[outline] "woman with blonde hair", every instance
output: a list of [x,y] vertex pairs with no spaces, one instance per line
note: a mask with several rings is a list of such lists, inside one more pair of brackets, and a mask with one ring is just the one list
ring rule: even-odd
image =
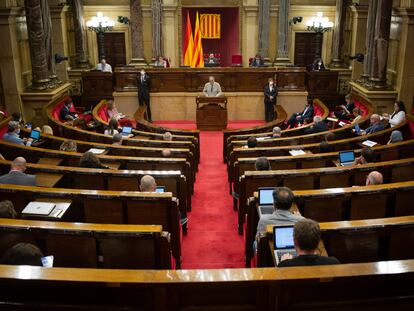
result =
[[77,143],[75,141],[71,140],[64,140],[60,146],[60,151],[73,152],[77,152]]
[[43,128],[42,126],[41,132],[42,134],[51,135],[53,136],[53,129],[48,125],[43,125]]

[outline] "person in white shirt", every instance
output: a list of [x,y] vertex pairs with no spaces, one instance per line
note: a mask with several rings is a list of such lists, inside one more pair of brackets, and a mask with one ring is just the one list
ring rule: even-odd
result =
[[405,121],[406,117],[406,111],[404,103],[401,101],[396,101],[394,104],[394,111],[391,115],[384,113],[383,116],[384,119],[388,120],[390,127],[394,127]]
[[105,59],[102,59],[101,62],[96,65],[96,70],[98,70],[104,72],[111,72],[112,74],[112,69],[111,65],[107,64]]
[[216,82],[213,76],[210,76],[209,78],[209,82],[206,83],[204,87],[203,92],[204,96],[209,97],[218,97],[223,95],[220,84]]

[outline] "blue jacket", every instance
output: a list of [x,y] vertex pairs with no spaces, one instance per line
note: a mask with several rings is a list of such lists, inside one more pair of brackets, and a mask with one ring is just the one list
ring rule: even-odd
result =
[[384,126],[382,123],[377,123],[379,124],[375,124],[369,127],[365,130],[366,134],[369,134],[374,133],[379,131],[384,130],[385,127]]
[[20,138],[18,134],[14,132],[9,132],[5,134],[4,133],[3,140],[4,140],[12,143],[24,145],[24,140]]

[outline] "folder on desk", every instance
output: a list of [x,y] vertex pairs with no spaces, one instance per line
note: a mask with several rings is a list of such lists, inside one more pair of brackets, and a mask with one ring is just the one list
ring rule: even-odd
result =
[[92,148],[87,151],[90,152],[94,154],[102,154],[107,150],[105,149],[96,148]]

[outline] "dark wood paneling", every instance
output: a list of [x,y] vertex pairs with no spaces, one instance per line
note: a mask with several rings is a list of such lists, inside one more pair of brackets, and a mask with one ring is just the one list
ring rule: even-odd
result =
[[113,68],[116,66],[121,66],[126,65],[126,60],[125,37],[125,33],[110,32],[106,32],[105,35],[104,47],[106,60],[108,64],[110,64]]
[[[295,54],[294,61],[295,65],[307,67],[308,65],[312,64],[315,59],[317,47],[317,43],[316,34],[312,32],[308,32],[304,33],[295,33]],[[322,39],[320,45],[320,51],[322,44]]]

